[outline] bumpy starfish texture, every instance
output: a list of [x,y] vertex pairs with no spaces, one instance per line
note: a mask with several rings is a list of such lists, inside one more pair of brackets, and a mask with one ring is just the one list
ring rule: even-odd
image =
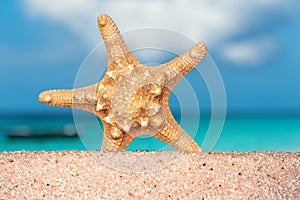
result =
[[187,51],[173,60],[161,65],[148,67],[139,62],[129,50],[122,37],[118,28],[112,19],[105,14],[98,17],[98,25],[106,47],[108,62],[107,70],[104,77],[99,82],[89,86],[81,88],[66,90],[50,90],[42,92],[39,96],[39,101],[52,106],[69,107],[85,110],[93,113],[102,120],[104,127],[104,135],[101,150],[106,151],[116,151],[125,150],[126,148],[133,139],[141,135],[149,135],[159,139],[168,144],[180,150],[191,152],[200,152],[201,148],[197,144],[177,123],[170,110],[168,102],[169,97],[175,85],[205,57],[207,51],[206,46],[202,43],[197,44]]

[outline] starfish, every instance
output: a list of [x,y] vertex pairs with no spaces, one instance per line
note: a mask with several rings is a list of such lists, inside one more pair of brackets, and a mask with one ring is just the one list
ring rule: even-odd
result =
[[42,92],[39,96],[39,101],[52,106],[67,107],[85,110],[95,114],[103,122],[104,130],[101,151],[124,151],[129,144],[137,137],[143,135],[150,135],[162,141],[179,150],[190,152],[200,152],[201,148],[198,145],[179,125],[174,118],[169,107],[168,100],[172,90],[181,79],[196,66],[205,56],[207,52],[206,46],[202,43],[198,43],[181,55],[166,63],[156,66],[146,66],[139,61],[129,49],[125,43],[115,22],[107,14],[103,14],[98,17],[98,25],[106,47],[108,66],[104,76],[99,82],[92,85],[80,88],[65,90],[49,90]]

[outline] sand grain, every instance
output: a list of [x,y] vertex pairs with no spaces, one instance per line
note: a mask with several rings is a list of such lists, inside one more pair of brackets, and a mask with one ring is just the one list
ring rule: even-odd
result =
[[[0,199],[128,199],[163,199],[300,199],[300,153],[265,152],[261,153],[212,153],[198,154],[188,154],[177,152],[156,152],[122,153],[112,154],[94,151],[71,151],[37,152],[20,151],[22,152],[6,152],[0,153]],[[98,155],[122,159],[129,154],[142,156],[152,154],[160,159],[177,157],[176,161],[158,170],[145,173],[137,173],[133,171],[137,169],[138,162],[127,166],[128,171],[117,171],[105,165],[94,155]]]

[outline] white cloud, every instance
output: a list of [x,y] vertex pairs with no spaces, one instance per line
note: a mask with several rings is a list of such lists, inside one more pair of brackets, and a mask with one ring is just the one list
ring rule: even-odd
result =
[[[210,49],[232,62],[239,64],[248,63],[258,64],[262,62],[269,56],[268,51],[274,52],[277,44],[275,40],[270,40],[265,36],[266,30],[260,31],[264,26],[258,26],[262,23],[272,23],[272,17],[265,19],[266,13],[271,13],[279,16],[283,16],[289,19],[293,12],[293,3],[288,3],[283,0],[268,0],[262,1],[258,0],[248,1],[233,0],[223,1],[198,1],[194,0],[188,1],[181,0],[167,1],[148,1],[144,0],[136,1],[109,1],[87,0],[23,0],[25,9],[30,16],[34,17],[45,18],[63,24],[68,27],[81,37],[88,46],[94,46],[101,41],[97,28],[96,21],[98,15],[104,13],[111,15],[113,19],[117,22],[122,32],[145,27],[156,27],[165,28],[178,31],[197,41],[204,41]],[[252,37],[250,42],[249,38],[245,37],[245,41],[235,42],[230,42],[233,38],[256,28],[258,29],[257,37]],[[259,45],[262,43],[267,43],[267,45]],[[249,58],[248,54],[252,54]],[[239,50],[243,48],[242,52]]]
[[270,36],[271,37],[257,38],[256,38],[252,40],[245,40],[233,43],[233,42],[227,45],[225,45],[223,49],[222,49],[224,57],[233,62],[241,66],[255,66],[259,64],[263,60],[269,57],[275,53],[276,49],[276,41]]

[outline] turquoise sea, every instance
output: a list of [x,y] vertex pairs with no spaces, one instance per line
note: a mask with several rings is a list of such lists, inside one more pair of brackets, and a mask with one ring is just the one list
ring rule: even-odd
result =
[[[46,118],[36,118],[31,117],[27,118],[16,118],[0,119],[0,151],[14,151],[25,150],[34,151],[43,150],[47,151],[58,150],[100,150],[102,135],[100,123],[96,126],[87,119],[77,121],[76,123],[80,136],[70,137],[51,137],[52,132],[59,132],[66,128],[74,126],[74,121],[72,117]],[[300,151],[300,117],[291,117],[274,116],[270,117],[227,117],[222,131],[215,145],[211,150],[214,151],[267,151],[272,150],[293,152]],[[171,149],[162,142],[148,136],[145,136],[133,141],[127,149],[131,151],[144,149],[151,150],[167,150]],[[203,142],[210,120],[204,117],[200,120],[198,132],[194,137],[200,146]],[[19,132],[25,132],[28,127],[34,131],[34,137],[9,137],[14,131]],[[189,128],[198,123],[196,119],[187,119],[184,125],[186,131],[190,134]],[[42,133],[48,133],[48,137],[43,137]]]

